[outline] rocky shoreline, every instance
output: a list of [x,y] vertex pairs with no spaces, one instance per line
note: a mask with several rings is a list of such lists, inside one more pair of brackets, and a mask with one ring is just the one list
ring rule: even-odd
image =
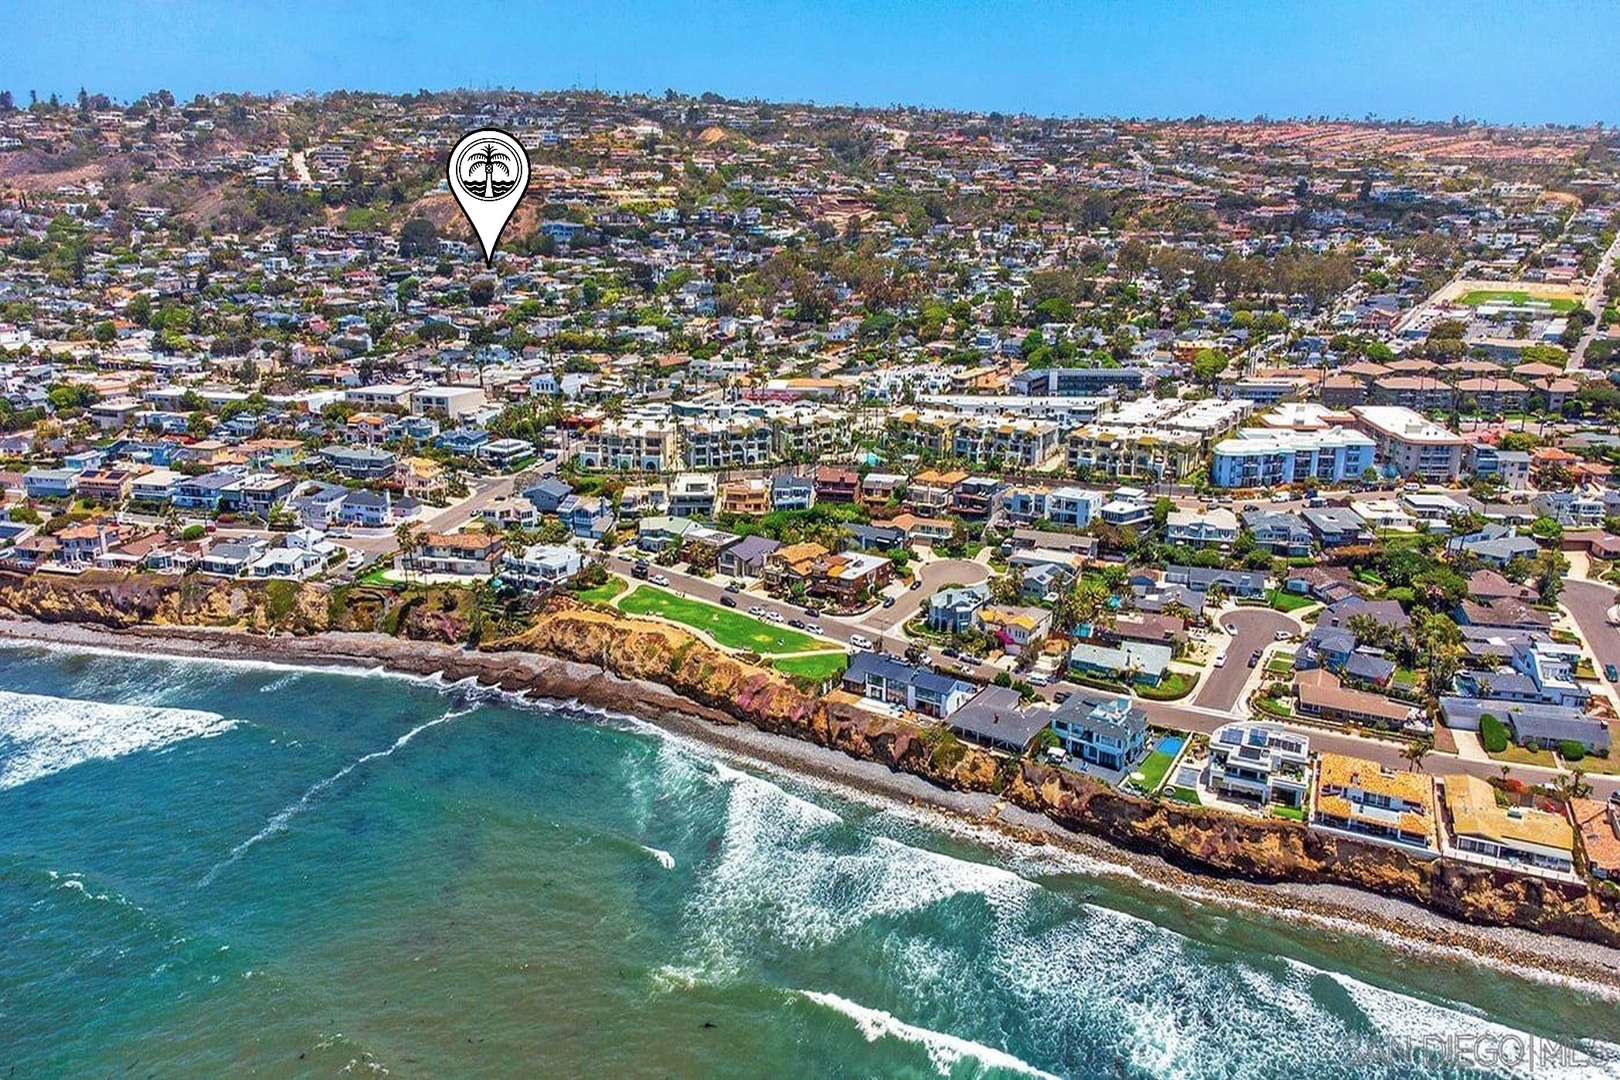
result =
[[399,674],[473,680],[514,693],[630,714],[769,771],[947,818],[984,839],[1052,846],[1079,854],[1100,867],[1195,900],[1238,905],[1261,914],[1307,920],[1337,934],[1375,936],[1387,945],[1421,955],[1450,954],[1533,977],[1570,980],[1612,997],[1620,997],[1620,950],[1603,944],[1509,927],[1479,927],[1398,898],[1333,883],[1258,882],[1188,871],[1155,855],[1118,846],[1105,838],[1071,830],[989,792],[944,788],[920,776],[800,738],[788,738],[691,699],[651,679],[624,678],[606,667],[519,649],[491,652],[371,633],[336,632],[297,636],[175,626],[110,629],[79,623],[0,619],[0,638],[63,647],[352,669],[384,668]]

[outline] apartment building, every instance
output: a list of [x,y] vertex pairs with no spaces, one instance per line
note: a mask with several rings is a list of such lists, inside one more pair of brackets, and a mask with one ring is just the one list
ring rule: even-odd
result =
[[576,458],[581,467],[587,469],[612,469],[662,472],[672,470],[677,463],[677,437],[673,425],[664,420],[637,418],[621,420],[605,420],[580,437]]
[[1463,455],[1467,441],[1457,434],[1428,420],[1418,413],[1401,406],[1362,405],[1352,409],[1358,428],[1374,440],[1376,458],[1400,475],[1438,483],[1453,482],[1463,472]]
[[1213,447],[1210,479],[1216,487],[1272,487],[1300,483],[1333,484],[1356,478],[1375,464],[1375,440],[1363,432],[1341,426],[1315,430],[1243,429]]

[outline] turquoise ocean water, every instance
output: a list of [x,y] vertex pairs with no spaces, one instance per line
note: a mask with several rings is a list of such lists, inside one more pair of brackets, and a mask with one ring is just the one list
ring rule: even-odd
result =
[[1528,980],[1457,958],[1416,958],[1315,925],[1176,896],[1062,853],[1015,849],[787,779],[750,772],[634,720],[518,703],[465,686],[392,677],[13,647],[0,649],[0,1078],[78,1076],[595,1076],[734,1076],[1421,1077],[1459,1075],[1620,1076],[1620,1006],[1577,988]]

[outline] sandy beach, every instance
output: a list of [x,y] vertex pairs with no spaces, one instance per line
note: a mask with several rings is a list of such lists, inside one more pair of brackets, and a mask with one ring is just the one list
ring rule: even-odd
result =
[[370,634],[329,633],[310,637],[275,636],[170,627],[115,631],[75,624],[0,618],[0,638],[59,647],[368,670],[380,667],[405,675],[470,679],[520,695],[631,715],[764,771],[822,786],[846,796],[908,808],[949,829],[963,830],[982,842],[1048,845],[1082,856],[1088,869],[1131,877],[1198,902],[1235,905],[1275,917],[1313,922],[1332,934],[1372,936],[1393,947],[1417,954],[1452,954],[1532,978],[1575,981],[1620,1000],[1620,951],[1588,942],[1508,928],[1482,927],[1458,922],[1420,906],[1341,886],[1289,883],[1263,884],[1188,872],[1155,857],[1120,849],[1096,837],[1072,832],[990,795],[943,790],[919,778],[803,741],[764,732],[681,697],[657,684],[622,679],[600,668],[528,653],[490,653]]

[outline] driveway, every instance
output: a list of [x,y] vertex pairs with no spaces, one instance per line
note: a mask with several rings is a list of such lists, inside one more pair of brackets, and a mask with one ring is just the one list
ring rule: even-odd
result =
[[1275,643],[1277,631],[1283,631],[1291,635],[1300,633],[1300,625],[1288,616],[1270,609],[1246,607],[1220,613],[1217,620],[1223,626],[1234,626],[1237,630],[1236,635],[1228,635],[1218,626],[1214,634],[1228,638],[1224,646],[1227,657],[1224,667],[1207,669],[1204,682],[1195,700],[1197,707],[1227,712],[1233,709],[1254,670],[1248,667],[1248,659],[1255,652]]

